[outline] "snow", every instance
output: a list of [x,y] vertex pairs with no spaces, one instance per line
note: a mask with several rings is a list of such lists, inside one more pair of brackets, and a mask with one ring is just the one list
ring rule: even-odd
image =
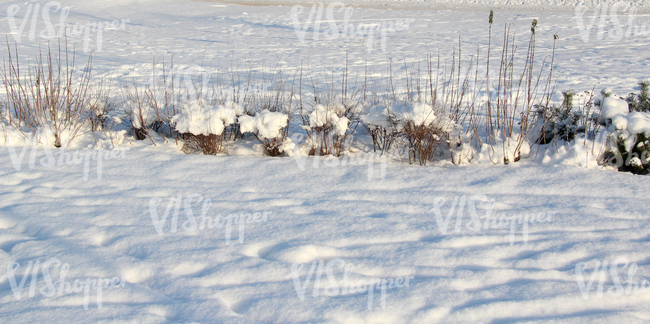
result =
[[[573,166],[523,164],[517,167],[469,167],[421,168],[389,163],[384,179],[366,180],[367,164],[331,168],[308,157],[305,170],[301,172],[293,158],[181,155],[173,145],[154,148],[139,142],[121,158],[103,160],[102,180],[95,178],[96,161],[92,161],[89,181],[83,181],[82,166],[66,165],[47,168],[38,163],[45,153],[38,149],[34,168],[28,168],[29,152],[22,163],[24,170],[4,169],[0,175],[2,183],[0,209],[0,257],[3,263],[18,262],[18,282],[29,261],[56,259],[70,265],[66,280],[124,277],[125,285],[104,290],[101,310],[96,303],[97,290],[89,292],[88,310],[84,310],[83,292],[46,297],[38,293],[29,298],[30,276],[19,300],[15,299],[6,278],[2,279],[1,315],[3,322],[20,323],[54,318],[73,323],[104,321],[115,322],[251,323],[270,322],[297,323],[311,322],[372,323],[423,322],[496,322],[508,320],[587,322],[644,321],[647,315],[647,293],[625,294],[616,298],[605,290],[614,284],[607,280],[603,297],[597,297],[598,278],[591,289],[589,300],[584,300],[575,278],[576,263],[587,262],[589,272],[597,261],[623,259],[639,264],[636,281],[650,275],[645,264],[649,250],[647,205],[638,201],[650,187],[645,178],[609,171],[593,171]],[[331,260],[335,280],[342,289],[346,265],[350,270],[349,285],[360,285],[362,281],[413,277],[407,286],[385,289],[385,309],[381,305],[381,289],[375,290],[373,309],[368,309],[368,293],[344,293],[329,298],[322,290],[314,297],[316,269],[301,301],[291,276],[293,264],[304,264],[299,281],[303,286],[313,261],[324,260],[321,288],[330,286],[325,268]],[[493,199],[492,220],[524,214],[544,214],[528,224],[526,244],[522,225],[502,224],[484,219]],[[159,235],[154,222],[150,203],[159,201],[157,212],[159,221],[171,203],[171,209]],[[482,230],[473,231],[470,198],[474,198]],[[449,214],[454,199],[466,201],[459,226],[456,212]],[[241,229],[235,216],[260,213]],[[11,165],[11,153],[5,147],[0,152],[2,165]],[[222,224],[201,228],[203,216]],[[434,203],[437,198],[446,198],[437,215]],[[444,234],[436,218],[446,220],[451,215]],[[193,230],[187,211],[192,211],[197,225]],[[174,197],[180,197],[179,214],[175,214]],[[177,232],[172,232],[173,215],[178,215]],[[52,268],[52,277],[58,280],[59,270]],[[232,221],[229,241],[228,218]],[[35,288],[46,287],[41,280]]]
[[390,120],[390,115],[387,108],[383,105],[371,105],[364,114],[360,116],[361,121],[368,125],[380,126],[386,129],[390,128],[391,125]]
[[339,116],[344,108],[343,106],[329,107],[325,105],[317,104],[309,115],[309,127],[316,128],[326,127],[324,128],[332,127],[333,131],[335,135],[344,135],[348,129],[349,119],[343,116]]
[[627,130],[632,134],[640,134],[644,133],[650,135],[650,114],[646,113],[637,112],[633,112],[628,115],[627,122]]
[[629,105],[625,100],[611,97],[607,97],[602,100],[601,106],[601,111],[600,120],[605,121],[608,119],[612,119],[618,116],[625,117],[629,112]]
[[428,125],[432,123],[436,118],[435,114],[431,105],[423,103],[414,103],[416,104],[404,103],[406,104],[393,106],[391,110],[396,116],[397,118],[405,121],[409,121],[413,122],[417,126]]
[[[506,0],[414,0],[356,0],[352,2],[355,6],[360,6],[368,8],[412,10],[432,9],[445,10],[460,10],[464,11],[477,10],[488,10],[492,9],[516,11],[534,10],[557,11],[574,11],[576,7],[593,8],[597,6],[610,6],[617,5],[621,11],[627,5],[637,7],[640,12],[647,12],[650,7],[644,0],[634,0],[622,2],[615,0],[585,0],[568,2],[560,0],[530,0],[526,1],[520,0],[516,1]],[[304,2],[293,0],[242,0],[230,2],[252,5],[287,5],[304,4]],[[214,0],[208,0],[206,1],[221,2]]]
[[190,133],[196,135],[221,135],[225,128],[235,122],[237,111],[232,104],[228,105],[213,106],[203,104],[197,101],[194,101],[182,109],[180,113],[176,114],[171,120],[174,125],[176,130],[181,133]]
[[[44,131],[41,145],[20,136],[0,120],[0,323],[125,323],[643,323],[649,321],[650,225],[647,200],[650,185],[646,177],[622,173],[597,165],[598,142],[541,147],[523,144],[521,162],[499,165],[491,164],[513,154],[519,143],[498,138],[493,152],[484,145],[479,154],[466,144],[468,134],[454,133],[451,144],[459,144],[453,158],[466,163],[457,167],[448,162],[420,168],[373,152],[366,136],[356,136],[353,148],[340,158],[313,156],[265,157],[251,149],[252,139],[220,156],[184,155],[174,141],[152,133],[155,143],[134,140],[123,131],[88,133],[61,150],[47,145],[53,135]],[[319,32],[312,21],[300,42],[291,18],[291,1],[275,0],[268,6],[172,0],[65,1],[61,4],[69,7],[68,23],[126,21],[125,28],[103,29],[101,50],[97,46],[97,29],[87,45],[82,36],[70,37],[82,57],[84,45],[95,51],[93,70],[107,79],[116,93],[131,82],[148,85],[152,71],[151,59],[173,58],[179,84],[193,84],[204,69],[238,72],[242,75],[221,75],[230,93],[245,84],[248,71],[260,80],[279,70],[292,75],[303,65],[318,87],[349,66],[350,81],[387,72],[389,61],[396,77],[430,53],[449,69],[450,54],[461,41],[465,60],[479,49],[482,60],[487,46],[487,9],[495,9],[492,60],[504,25],[509,23],[520,39],[529,32],[531,19],[538,19],[538,58],[550,55],[552,36],[559,33],[556,55],[557,90],[591,90],[595,84],[609,88],[608,93],[627,93],[648,71],[648,38],[638,34],[616,39],[610,16],[595,13],[596,4],[613,6],[617,1],[579,1],[588,7],[581,27],[577,22],[576,3],[556,0],[355,1],[349,26],[387,22],[404,27],[369,36],[329,38],[324,21]],[[184,105],[173,119],[179,131],[197,134],[221,134],[225,127],[239,121],[241,128],[272,139],[287,122],[284,114],[264,110],[251,117],[243,112],[249,107],[231,97],[216,106],[199,100]],[[627,103],[613,97],[605,99],[601,116],[631,134],[650,133],[649,115],[627,112]],[[316,105],[308,114],[311,127],[329,125],[341,136],[353,126],[341,113],[343,106]],[[21,40],[15,43],[25,58],[33,58],[44,43],[42,22],[32,25],[32,19],[16,19],[17,26],[25,22]],[[445,117],[429,113],[429,105],[388,107],[418,124],[434,121],[454,127]],[[368,106],[363,121],[386,127],[389,109],[379,104]],[[24,0],[0,3],[0,13],[16,7],[20,17],[28,15]],[[637,24],[647,17],[650,4],[640,0],[627,1],[638,7]],[[302,143],[297,135],[281,144],[281,150],[290,154]],[[306,20],[312,4],[303,4],[302,24]],[[144,109],[145,124],[152,121],[153,111]],[[345,10],[333,12],[342,27]],[[588,30],[589,14],[599,17]],[[9,31],[11,18],[0,22]],[[7,35],[12,46],[17,31]],[[198,93],[185,93],[187,100]]]
[[[612,120],[612,124],[620,134],[620,136],[625,136],[641,134],[646,134],[646,136],[650,135],[650,113],[644,112],[634,112],[628,113],[616,112],[616,114]],[[631,143],[627,143],[626,147],[632,147],[629,145],[633,145],[634,138],[633,136],[629,138]],[[611,114],[612,108],[609,108],[609,114]]]
[[239,117],[240,129],[243,132],[249,132],[256,133],[263,139],[272,139],[276,138],[281,134],[280,131],[287,126],[288,120],[288,115],[278,112],[273,112],[266,110],[261,111],[254,116],[243,115]]

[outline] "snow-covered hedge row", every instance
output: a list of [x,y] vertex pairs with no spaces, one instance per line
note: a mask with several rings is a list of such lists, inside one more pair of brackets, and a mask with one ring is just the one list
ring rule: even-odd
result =
[[475,152],[469,143],[469,139],[462,131],[462,127],[453,120],[446,116],[437,116],[433,107],[429,104],[419,102],[411,103],[407,102],[389,105],[371,105],[360,118],[373,139],[373,145],[375,149],[379,148],[382,153],[387,153],[393,145],[402,141],[407,150],[407,155],[411,164],[416,161],[424,165],[433,158],[442,146],[446,146],[453,163],[459,164],[471,160]]
[[[264,110],[258,112],[253,116],[242,114],[241,106],[234,102],[227,102],[219,106],[208,105],[195,101],[186,106],[171,119],[175,131],[183,135],[185,140],[195,143],[205,152],[209,151],[215,154],[221,151],[213,149],[215,145],[221,147],[226,137],[225,131],[228,127],[237,123],[239,127],[236,132],[253,134],[262,144],[269,155],[277,155],[293,149],[291,141],[286,139],[286,128],[289,122],[289,116],[283,113]],[[234,134],[233,139],[238,135]]]
[[[260,108],[245,110],[244,105],[229,101],[215,106],[197,101],[177,105],[174,116],[166,116],[171,130],[187,143],[207,154],[216,154],[224,151],[226,143],[247,134],[258,139],[267,155],[282,155],[305,154],[341,156],[352,146],[352,135],[364,134],[356,130],[357,124],[365,127],[373,141],[374,149],[412,163],[426,164],[434,160],[451,160],[454,164],[473,163],[500,163],[518,152],[522,158],[532,158],[541,151],[535,147],[573,145],[580,143],[596,143],[600,137],[604,146],[598,157],[601,164],[613,166],[621,171],[643,174],[650,174],[650,113],[643,111],[647,95],[637,95],[634,100],[613,95],[610,90],[603,90],[601,94],[565,92],[562,104],[543,108],[535,113],[537,126],[523,143],[498,135],[492,143],[477,138],[486,136],[467,127],[467,119],[481,118],[479,112],[460,122],[448,111],[422,102],[400,102],[372,104],[359,100],[342,103],[314,104],[291,121],[291,103],[279,111]],[[105,120],[110,119],[115,126],[120,120],[130,120],[132,135],[138,135],[136,129],[155,130],[155,125],[161,121],[160,111],[153,105],[124,100],[121,114],[108,113],[103,100],[89,109],[88,127],[84,126],[83,132],[112,132],[104,129]],[[7,122],[10,110],[4,108],[0,122],[4,138],[0,145],[15,143],[22,134]],[[35,132],[41,142],[55,142],[53,133],[44,128]],[[304,144],[291,142],[290,135],[303,132],[308,137]],[[74,136],[59,131],[58,138],[65,142]],[[302,125],[289,132],[290,126],[298,126],[298,118],[302,118]]]

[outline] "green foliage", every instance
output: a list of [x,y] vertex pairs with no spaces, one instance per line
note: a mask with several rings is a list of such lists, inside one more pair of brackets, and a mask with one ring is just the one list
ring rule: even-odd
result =
[[639,94],[630,93],[626,100],[628,102],[630,109],[630,113],[635,111],[640,112],[650,112],[650,80],[643,80],[638,83],[639,87]]
[[[540,144],[546,144],[557,138],[559,140],[564,140],[568,142],[574,139],[576,134],[585,132],[585,127],[580,125],[584,116],[581,110],[574,111],[574,102],[575,92],[571,90],[562,92],[564,98],[561,106],[544,107],[537,111],[539,118],[544,121],[542,132],[536,143]],[[591,104],[591,101],[586,104]]]
[[646,134],[630,134],[625,130],[618,130],[610,135],[608,141],[608,147],[605,156],[605,162],[623,172],[629,172],[642,175],[650,174],[650,137]]

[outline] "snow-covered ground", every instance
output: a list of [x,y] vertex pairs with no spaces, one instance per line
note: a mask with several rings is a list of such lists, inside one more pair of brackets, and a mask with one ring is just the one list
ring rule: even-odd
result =
[[[626,260],[639,266],[633,280],[647,279],[650,248],[647,194],[650,188],[647,178],[609,171],[596,171],[561,165],[528,165],[481,167],[419,168],[389,163],[382,180],[380,163],[375,163],[371,182],[367,177],[368,164],[332,167],[308,157],[303,171],[293,158],[187,156],[178,153],[174,147],[156,148],[141,145],[103,162],[101,181],[97,175],[97,161],[89,160],[88,181],[84,181],[84,164],[43,167],[38,160],[47,158],[43,150],[37,150],[35,168],[28,166],[31,152],[27,150],[19,172],[14,169],[9,149],[0,151],[3,166],[0,211],[2,265],[18,262],[17,285],[30,261],[55,259],[70,266],[65,280],[125,277],[126,285],[103,290],[101,309],[96,303],[97,289],[90,289],[87,311],[84,307],[84,292],[29,296],[31,277],[27,278],[19,300],[13,295],[9,280],[3,277],[1,306],[3,323],[26,323],[54,319],[58,322],[217,323],[497,323],[520,322],[641,323],[650,319],[648,289],[615,295],[607,290],[617,285],[607,270],[601,297],[598,293],[599,275],[583,297],[575,272],[578,262],[587,262],[583,282],[588,285],[596,262]],[[349,285],[358,289],[363,281],[411,277],[407,287],[386,288],[383,305],[380,286],[372,292],[313,294],[319,262],[323,261],[321,290],[330,286],[330,277],[341,290],[345,285],[343,265],[350,268]],[[527,225],[509,222],[485,224],[489,198],[494,200],[492,217],[543,214]],[[228,241],[228,215],[261,213],[244,224],[241,238],[240,226],[233,223]],[[162,220],[172,198],[181,200],[176,233],[171,231],[176,205],[172,204],[167,220]],[[621,289],[627,289],[627,269],[619,264]],[[198,224],[193,229],[186,210],[188,203]],[[222,226],[200,226],[204,215]],[[53,281],[59,280],[59,268],[50,265]],[[40,274],[35,289],[48,289]],[[306,283],[313,261],[317,262],[310,281]],[[302,300],[296,287],[306,288]],[[291,272],[299,273],[297,287]],[[450,211],[456,197],[458,201],[456,211]],[[473,216],[481,217],[478,230]]]
[[[395,76],[402,74],[405,59],[409,64],[430,54],[450,62],[453,48],[458,46],[459,36],[466,61],[480,49],[480,57],[485,58],[488,41],[488,10],[475,10],[470,6],[457,5],[457,10],[386,10],[355,8],[350,11],[346,22],[346,10],[332,5],[331,18],[327,16],[330,3],[324,3],[320,27],[315,26],[318,10],[309,21],[312,4],[305,4],[297,16],[297,26],[306,28],[300,38],[292,20],[293,6],[245,6],[215,2],[191,2],[174,0],[106,1],[88,2],[71,0],[60,4],[71,9],[64,20],[67,25],[107,22],[125,22],[124,27],[102,30],[99,49],[97,31],[90,31],[87,44],[85,34],[70,36],[70,43],[76,43],[77,51],[94,50],[93,69],[108,74],[119,85],[138,77],[147,83],[153,59],[169,61],[173,54],[177,72],[191,74],[194,66],[224,71],[230,68],[246,71],[250,65],[259,70],[264,66],[268,72],[279,70],[288,73],[296,72],[302,62],[305,71],[311,71],[316,76],[344,69],[347,52],[351,71],[361,74],[367,65],[376,73],[386,73],[388,60],[392,60]],[[514,5],[503,11],[496,10],[493,31],[493,61],[499,54],[504,25],[509,24],[519,40],[527,40],[532,19],[538,19],[537,48],[539,59],[551,53],[554,33],[558,35],[555,67],[559,90],[573,89],[577,91],[608,87],[624,95],[631,91],[640,78],[645,78],[649,63],[650,15],[643,13],[644,3],[639,1],[634,19],[630,21],[624,6],[618,6],[616,12],[617,24],[612,19],[612,5],[618,2],[610,1],[604,15],[595,6],[584,6],[581,22],[576,13],[577,5],[564,6],[562,11],[538,11],[522,9]],[[43,23],[41,7],[38,18],[18,19],[27,13],[28,6],[18,0],[0,3],[0,15],[5,16],[12,5],[17,6],[13,22],[16,32],[7,36],[12,46],[19,35],[18,46],[25,57],[34,57],[40,44],[55,43],[56,39],[49,36],[59,32],[58,28],[49,28]],[[359,27],[383,23],[396,28],[386,30],[384,38],[378,30],[371,37],[359,34]],[[354,34],[331,38],[331,21],[339,31],[354,29]],[[48,12],[53,25],[60,23],[60,13],[54,5]],[[3,30],[12,31],[11,20],[2,20]],[[510,1],[500,1],[503,6]],[[346,9],[354,5],[346,3]]]
[[[126,141],[110,151],[69,148],[63,150],[41,147],[0,147],[0,321],[4,323],[58,322],[63,323],[569,323],[642,323],[650,321],[650,250],[649,182],[647,177],[568,165],[557,155],[541,156],[506,166],[477,165],[417,167],[390,161],[354,159],[342,161],[315,157],[209,156],[183,154],[174,143]],[[216,2],[152,1],[70,1],[60,3],[70,8],[65,23],[119,22],[102,32],[100,49],[96,34],[89,36],[88,50],[94,50],[93,69],[108,76],[117,88],[135,79],[146,84],[153,58],[172,57],[181,74],[201,65],[226,70],[234,66],[245,72],[249,63],[257,69],[296,71],[302,61],[318,78],[346,67],[346,52],[353,71],[367,65],[382,73],[391,59],[398,75],[404,60],[412,62],[431,53],[448,59],[460,36],[465,55],[487,48],[487,8],[495,7],[495,44],[507,22],[525,40],[533,18],[538,20],[538,56],[550,55],[554,33],[559,35],[555,58],[558,90],[588,90],[609,87],[621,95],[631,91],[639,79],[648,77],[650,40],[642,32],[618,35],[611,16],[583,33],[596,8],[587,6],[580,24],[573,4],[538,0],[521,10],[511,1],[444,2],[395,2],[390,7],[418,8],[424,5],[447,10],[393,10],[370,8],[353,8],[347,26],[391,22],[398,27],[381,35],[328,38],[329,21],[344,27],[346,14],[337,7],[319,30],[312,25],[301,36],[292,19],[292,1],[282,6],[248,6]],[[39,44],[50,40],[43,17],[21,20],[36,2],[7,1],[0,4],[2,30],[15,30],[7,39],[27,56],[37,54]],[[632,25],[643,26],[648,20],[643,2],[636,1],[639,10]],[[306,3],[297,23],[305,23],[312,6]],[[377,7],[388,2],[355,2],[366,7]],[[73,37],[81,54],[84,44],[82,35]],[[627,13],[619,13],[621,24],[629,22]],[[60,10],[49,13],[58,24]]]
[[[648,4],[642,0],[637,0],[621,2],[609,0],[605,1],[597,0],[579,0],[573,1],[551,0],[533,0],[527,1],[521,0],[517,1],[507,0],[461,0],[457,1],[451,0],[356,0],[347,2],[359,7],[383,9],[422,10],[445,10],[464,11],[491,10],[520,11],[524,10],[563,11],[573,11],[579,5],[594,7],[601,5],[606,5],[610,6],[617,3],[620,5],[631,5],[645,11],[649,9]],[[209,0],[198,0],[196,1],[218,2],[251,5],[291,5],[308,3],[297,0],[235,0],[231,1]],[[330,3],[336,1],[325,1],[323,2]]]

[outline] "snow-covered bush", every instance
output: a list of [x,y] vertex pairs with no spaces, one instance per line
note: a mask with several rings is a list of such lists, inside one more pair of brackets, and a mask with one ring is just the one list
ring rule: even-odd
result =
[[185,152],[194,149],[200,149],[205,155],[214,155],[223,152],[223,144],[226,137],[225,129],[236,121],[236,109],[232,108],[234,105],[223,105],[217,106],[205,105],[198,101],[194,101],[181,109],[180,113],[176,114],[171,120],[173,127],[181,136],[186,142],[184,148]]
[[615,117],[628,115],[629,111],[629,107],[628,103],[624,99],[620,99],[610,96],[611,97],[606,97],[599,103],[601,111],[598,119],[601,124],[605,125],[609,125],[613,122]]
[[110,115],[116,110],[117,106],[114,100],[113,100],[106,95],[99,95],[90,100],[88,110],[88,119],[90,126],[91,131],[103,131],[109,128]]
[[[638,174],[646,174],[650,173],[650,113],[634,112],[630,113],[624,112],[619,101],[612,105],[608,105],[606,101],[603,105],[603,110],[610,110],[607,114],[611,120],[611,124],[608,125],[609,134],[605,154],[602,160],[608,164],[615,167],[620,171]],[[613,113],[614,108],[619,108],[617,115]]]
[[316,104],[308,114],[303,114],[303,129],[307,130],[309,149],[309,155],[326,155],[331,154],[335,156],[339,156],[345,151],[347,143],[346,140],[351,132],[349,128],[351,120],[348,116],[356,116],[361,109],[361,105],[357,102],[349,101],[345,105],[341,104]]
[[418,161],[420,165],[424,165],[433,160],[434,155],[441,144],[445,143],[449,132],[453,130],[451,127],[453,123],[449,118],[436,118],[436,116],[428,113],[426,118],[422,118],[421,112],[430,110],[433,111],[429,105],[418,104],[417,106],[413,107],[416,114],[410,116],[414,119],[407,119],[403,129],[404,135],[408,143],[409,161],[411,163]]
[[445,133],[445,129],[438,127],[437,117],[431,105],[423,103],[403,103],[405,104],[393,105],[390,112],[396,117],[400,129],[406,141],[408,152],[409,164],[418,161],[420,165],[426,165],[428,161],[431,161],[435,152],[440,144],[444,142]]
[[538,144],[546,144],[556,140],[569,142],[575,139],[577,134],[585,134],[590,125],[594,120],[594,97],[592,91],[587,91],[576,93],[573,90],[562,92],[563,98],[562,104],[558,106],[554,105],[547,107],[538,107],[537,113],[538,117],[541,122],[540,130],[540,134],[535,142]]
[[232,101],[226,101],[221,104],[217,105],[229,112],[226,120],[225,129],[227,139],[231,140],[235,140],[239,137],[241,137],[243,133],[240,129],[238,118],[243,115],[245,110],[244,105],[241,105],[236,102]]
[[389,113],[389,109],[384,105],[371,105],[366,107],[365,112],[360,117],[360,119],[373,141],[373,149],[376,153],[378,149],[382,154],[389,152],[399,135],[398,124],[395,116]]
[[417,163],[424,165],[431,161],[441,145],[448,144],[453,163],[460,164],[471,160],[475,152],[469,143],[469,137],[462,132],[462,128],[449,118],[442,116],[438,117],[430,104],[416,102],[416,103],[407,102],[390,105],[377,105],[369,107],[360,119],[368,130],[373,140],[375,151],[378,147],[382,153],[388,152],[394,144],[402,144],[405,149],[410,163]]
[[[455,130],[455,123],[447,117],[437,117],[431,104],[406,102],[392,105],[376,105],[369,108],[360,118],[373,138],[373,145],[386,153],[394,143],[403,144],[410,163],[417,162],[422,165],[426,165],[428,161],[431,161],[439,146],[447,141],[451,132]],[[462,146],[460,142],[455,141],[461,139],[458,132],[458,138],[454,138],[454,148]]]
[[289,117],[287,114],[267,110],[263,110],[254,116],[245,115],[239,116],[238,121],[240,126],[240,130],[243,134],[247,132],[253,134],[260,142],[269,156],[276,156],[284,153],[291,155],[292,151],[295,146],[287,136]]
[[123,124],[129,128],[133,133],[137,140],[143,140],[148,137],[153,142],[152,132],[158,133],[164,137],[171,137],[175,136],[174,130],[171,120],[173,116],[178,114],[179,110],[184,106],[192,105],[192,102],[182,102],[180,93],[178,89],[168,88],[152,81],[149,85],[142,87],[135,82],[124,89],[124,111],[126,115],[123,119]]

